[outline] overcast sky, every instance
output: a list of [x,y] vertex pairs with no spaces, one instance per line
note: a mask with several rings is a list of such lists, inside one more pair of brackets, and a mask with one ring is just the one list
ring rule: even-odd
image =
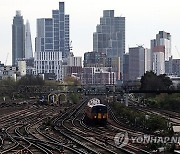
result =
[[[158,32],[163,30],[171,33],[172,37],[172,51],[174,58],[180,58],[180,55],[177,51],[175,47],[176,45],[180,54],[180,0],[113,0],[64,0],[65,4],[65,12],[70,15],[70,38],[72,41],[73,51],[76,56],[83,56],[84,52],[92,51],[93,47],[93,33],[96,29],[96,25],[100,23],[100,18],[103,14],[103,10],[115,10],[115,16],[122,16],[126,17],[126,52],[128,52],[128,47],[132,47],[144,44],[144,47],[150,48],[150,40],[155,38],[155,36]],[[21,15],[22,13],[25,23],[28,18],[30,23],[32,36],[33,50],[35,50],[35,46],[34,41],[36,34],[36,18],[47,18],[52,16],[52,10],[58,9],[58,4],[59,0],[0,0],[0,61],[5,62],[8,54],[9,53],[7,64],[11,64],[12,47],[11,43],[12,33],[12,27],[11,29],[12,22],[17,10],[21,10]]]

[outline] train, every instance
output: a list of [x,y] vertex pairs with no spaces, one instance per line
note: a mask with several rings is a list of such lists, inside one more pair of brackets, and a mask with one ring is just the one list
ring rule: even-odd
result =
[[93,98],[89,100],[86,107],[85,112],[85,116],[84,120],[86,124],[91,125],[104,125],[104,127],[107,123],[108,115],[107,106],[103,104],[102,105],[100,99],[96,98]]

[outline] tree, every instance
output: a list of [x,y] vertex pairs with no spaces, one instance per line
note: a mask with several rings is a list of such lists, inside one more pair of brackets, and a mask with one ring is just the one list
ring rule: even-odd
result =
[[162,84],[160,85],[163,86],[162,89],[164,88],[165,89],[169,89],[173,84],[169,77],[166,76],[166,74],[160,74],[158,77],[160,80]]
[[28,86],[37,85],[44,85],[45,82],[44,81],[40,76],[26,75],[27,76],[23,76],[19,81],[18,79],[17,85],[23,85],[24,87],[24,85]]
[[12,96],[12,95],[16,88],[15,87],[16,83],[14,79],[10,78],[5,79],[1,80],[0,81],[0,97],[3,96],[13,97]]
[[172,82],[169,77],[168,77],[164,74],[157,76],[154,72],[150,71],[151,72],[146,72],[142,77],[140,81],[141,82],[141,86],[140,89],[143,90],[168,90],[172,84]]
[[14,79],[10,78],[6,78],[8,79],[4,79],[0,81],[0,86],[12,86],[12,87],[16,85],[14,84],[16,84]]
[[68,84],[68,85],[72,85],[76,86],[81,84],[79,80],[74,77],[70,76],[66,76],[64,80],[64,82]]

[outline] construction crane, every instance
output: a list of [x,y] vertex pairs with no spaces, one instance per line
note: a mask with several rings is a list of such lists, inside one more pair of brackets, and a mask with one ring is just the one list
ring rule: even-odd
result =
[[6,66],[9,54],[9,52],[8,52],[6,57],[5,66]]
[[180,58],[180,54],[178,50],[177,46],[175,46],[177,52]]

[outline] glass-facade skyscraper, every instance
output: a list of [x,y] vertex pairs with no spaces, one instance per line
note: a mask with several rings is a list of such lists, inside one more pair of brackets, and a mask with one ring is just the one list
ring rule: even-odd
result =
[[31,38],[30,25],[28,19],[26,25],[24,25],[24,21],[23,16],[22,16],[20,11],[16,11],[16,15],[13,20],[12,29],[12,64],[13,66],[18,64],[17,61],[20,60],[27,59],[25,60],[32,59],[33,57],[32,45]]
[[25,36],[24,38],[25,28],[23,16],[21,16],[21,12],[20,11],[16,11],[16,15],[13,20],[12,29],[12,66],[17,65],[17,60],[20,59],[25,58]]
[[33,56],[32,43],[31,38],[30,25],[28,19],[25,26],[25,59],[29,59],[33,58]]
[[96,26],[96,31],[93,35],[93,51],[102,52],[104,52],[107,56],[107,58],[112,58],[112,59],[120,57],[120,71],[122,76],[123,68],[123,56],[125,53],[125,17],[114,17],[114,10],[104,10],[103,13],[103,17],[100,18],[100,24]]
[[62,58],[67,58],[70,52],[69,45],[69,15],[65,15],[65,7],[64,2],[59,2],[59,9],[57,10],[53,10],[52,13],[52,18],[45,18],[37,19],[37,35],[36,39],[35,60],[35,66],[36,74],[45,73],[55,73],[56,76],[58,80],[62,80]]

